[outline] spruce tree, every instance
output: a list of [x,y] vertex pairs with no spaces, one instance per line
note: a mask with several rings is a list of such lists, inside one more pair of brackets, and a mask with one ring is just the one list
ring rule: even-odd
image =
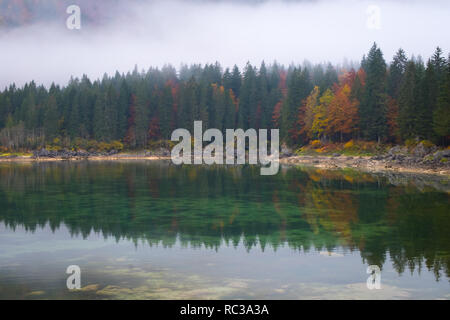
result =
[[366,84],[359,110],[360,114],[360,125],[362,134],[365,139],[370,140],[380,141],[387,136],[387,126],[386,113],[387,109],[386,102],[386,64],[381,51],[374,42],[366,60],[363,60],[362,64],[366,74]]
[[441,84],[436,108],[433,115],[433,128],[435,132],[438,137],[440,143],[444,145],[448,145],[450,136],[450,56],[447,61],[446,66],[444,70],[443,78]]
[[398,97],[399,89],[401,85],[404,74],[406,70],[407,61],[408,61],[404,51],[400,48],[395,55],[389,67],[388,86],[387,92],[392,98],[397,99]]
[[44,106],[44,122],[43,120],[44,131],[47,141],[51,141],[58,136],[58,111],[56,99],[54,95],[50,94],[47,99]]

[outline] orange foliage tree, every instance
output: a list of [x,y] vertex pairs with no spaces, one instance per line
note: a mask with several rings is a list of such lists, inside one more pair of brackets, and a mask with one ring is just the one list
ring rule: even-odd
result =
[[357,130],[358,122],[358,111],[357,107],[359,103],[356,99],[351,99],[351,90],[349,85],[346,82],[344,85],[338,88],[332,100],[329,105],[328,112],[328,126],[327,130],[330,135],[339,135],[341,142],[344,135],[352,133]]

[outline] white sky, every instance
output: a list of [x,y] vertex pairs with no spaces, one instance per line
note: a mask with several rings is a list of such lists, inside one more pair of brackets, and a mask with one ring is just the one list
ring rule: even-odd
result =
[[[389,1],[323,0],[315,2],[287,2],[274,0],[256,5],[233,3],[212,3],[166,0],[120,8],[107,25],[92,27],[85,26],[79,31],[69,31],[63,23],[46,23],[0,32],[0,89],[14,82],[19,85],[32,80],[47,85],[54,81],[64,85],[72,75],[80,78],[85,72],[91,79],[99,78],[105,73],[124,72],[131,71],[136,63],[142,69],[169,63],[177,67],[182,63],[213,63],[218,60],[224,67],[236,64],[241,67],[248,61],[259,65],[262,60],[270,63],[275,60],[284,64],[301,63],[306,59],[314,63],[328,61],[339,64],[345,58],[358,62],[375,41],[379,44],[388,63],[397,49],[401,47],[410,55],[422,55],[426,60],[439,44],[448,55],[450,47],[450,1],[445,0],[423,1]],[[366,11],[370,4],[380,7],[381,19],[380,29],[369,29],[366,24],[369,17]]]

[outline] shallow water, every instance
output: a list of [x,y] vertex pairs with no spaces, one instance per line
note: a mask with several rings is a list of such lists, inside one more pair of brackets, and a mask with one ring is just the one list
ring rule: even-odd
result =
[[[369,174],[351,170],[331,171],[297,167],[283,168],[277,176],[260,176],[258,167],[232,167],[174,166],[166,162],[139,161],[117,162],[74,162],[30,164],[0,164],[0,299],[322,299],[450,299],[450,185],[448,179],[441,177],[395,174]],[[70,264],[81,267],[81,290],[68,290],[66,269]],[[381,269],[381,290],[369,290],[365,282],[370,275],[366,273],[368,265],[378,265]]]

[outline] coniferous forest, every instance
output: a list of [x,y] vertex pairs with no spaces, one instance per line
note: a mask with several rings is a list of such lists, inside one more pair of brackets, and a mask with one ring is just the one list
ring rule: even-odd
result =
[[33,81],[19,88],[12,84],[0,93],[0,151],[34,150],[51,144],[67,148],[83,148],[111,146],[117,149],[144,149],[159,141],[169,140],[173,130],[177,128],[192,130],[194,120],[201,120],[206,128],[226,129],[231,128],[279,128],[282,142],[289,146],[301,146],[314,140],[343,142],[356,139],[386,143],[403,143],[409,139],[429,140],[445,147],[450,141],[450,60],[438,47],[429,59],[411,58],[400,48],[391,61],[387,63],[380,48],[375,43],[367,54],[363,57],[359,67],[346,69],[330,64],[310,64],[283,66],[276,63],[254,66],[248,63],[242,71],[236,66],[224,70],[219,63],[212,64],[183,66],[178,70],[171,66],[140,71],[136,68],[127,74],[106,75],[100,80],[93,80],[85,76],[73,79],[65,86],[53,84],[48,88],[38,85]]

